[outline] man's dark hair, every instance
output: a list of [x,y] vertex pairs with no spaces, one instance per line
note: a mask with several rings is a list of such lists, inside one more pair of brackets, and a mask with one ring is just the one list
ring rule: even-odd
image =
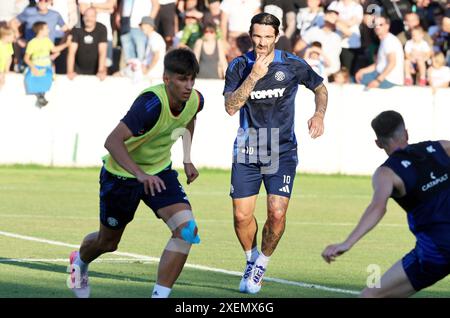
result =
[[165,55],[164,62],[164,71],[174,74],[187,75],[191,75],[195,78],[199,71],[199,65],[195,55],[190,49],[186,48],[180,48],[171,50]]
[[254,16],[251,21],[250,32],[249,30],[250,36],[252,33],[254,24],[258,24],[269,25],[273,27],[275,31],[275,36],[278,36],[279,33],[280,21],[277,17],[271,14],[267,13],[261,13]]
[[32,31],[37,35],[44,27],[44,26],[48,24],[47,23],[43,21],[38,21],[34,23],[32,27]]
[[400,132],[400,128],[403,132],[405,126],[404,121],[400,113],[391,110],[382,112],[378,115],[372,120],[371,125],[376,135],[378,140],[380,140],[385,145],[387,140],[396,137],[396,133]]

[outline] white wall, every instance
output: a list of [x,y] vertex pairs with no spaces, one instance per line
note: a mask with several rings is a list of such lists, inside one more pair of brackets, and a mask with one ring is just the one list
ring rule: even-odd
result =
[[[149,83],[133,84],[129,79],[110,77],[101,83],[96,77],[80,76],[73,81],[59,75],[47,97],[50,102],[43,110],[34,106],[35,96],[25,96],[23,77],[17,74],[10,74],[0,94],[0,164],[21,163],[35,163],[47,165],[76,166],[101,165],[101,158],[106,152],[103,146],[106,137],[124,115],[136,97]],[[430,89],[418,87],[399,87],[388,90],[376,90],[364,91],[361,85],[334,86],[330,84],[328,109],[325,121],[325,135],[313,141],[308,135],[307,121],[314,111],[314,95],[302,87],[297,95],[296,130],[299,146],[299,171],[328,173],[369,174],[386,158],[384,152],[378,149],[373,142],[375,137],[370,126],[370,120],[380,112],[389,109],[397,110],[404,116],[410,135],[410,142],[416,142],[429,139],[450,139],[450,89],[441,90],[433,96]],[[238,115],[231,117],[224,112],[222,91],[223,81],[197,80],[195,87],[205,96],[205,108],[199,115],[194,136],[192,160],[199,167],[214,167],[229,168],[231,163],[231,150],[238,126]],[[180,166],[182,159],[181,142],[174,146],[172,155],[175,166]],[[75,137],[78,136],[78,147],[74,161]]]

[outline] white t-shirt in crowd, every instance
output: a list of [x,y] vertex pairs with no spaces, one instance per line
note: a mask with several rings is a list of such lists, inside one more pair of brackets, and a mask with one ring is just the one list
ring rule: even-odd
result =
[[431,52],[431,49],[427,42],[424,40],[421,41],[417,43],[411,39],[407,41],[406,40],[404,51],[405,49],[405,53],[410,54],[414,51],[417,53],[426,53]]
[[403,85],[404,81],[404,57],[403,48],[401,43],[399,39],[391,33],[388,33],[386,37],[382,40],[381,40],[377,55],[376,71],[381,74],[386,67],[388,59],[387,58],[388,53],[395,53],[396,61],[394,69],[386,76],[385,80],[397,85]]
[[341,37],[335,32],[327,32],[322,29],[318,27],[314,27],[310,29],[303,35],[302,40],[309,45],[313,42],[317,41],[322,44],[322,50],[329,60],[330,64],[329,66],[325,68],[325,71],[328,76],[338,71],[341,65],[339,56],[340,56],[342,50],[341,45]]
[[343,1],[334,1],[329,5],[328,9],[336,11],[339,13],[339,19],[344,21],[348,21],[355,17],[361,22],[352,26],[350,29],[352,33],[350,36],[346,37],[342,34],[342,48],[361,48],[361,37],[359,27],[363,19],[363,8],[360,4],[352,1],[349,5],[345,5]]
[[172,3],[176,3],[176,0],[159,0],[159,4],[162,5],[166,5]]
[[[106,27],[107,31],[107,40],[112,42],[113,38],[112,33],[111,18],[111,14],[107,12],[97,12],[97,17],[96,21],[102,24]],[[102,4],[107,2],[107,0],[78,0],[79,5],[80,4],[82,3],[87,4],[93,3],[98,4]]]
[[220,6],[221,10],[228,15],[228,28],[229,32],[233,32],[246,33],[248,32],[251,24],[251,20],[255,13],[261,6],[260,0],[223,0]]
[[448,84],[450,81],[450,67],[447,66],[443,66],[437,69],[433,67],[431,68],[430,69],[430,79],[428,80],[431,80],[434,87],[440,86],[444,84]]
[[319,11],[315,13],[311,12],[309,8],[305,7],[307,8],[304,8],[300,9],[297,15],[297,29],[300,30],[300,34],[302,37],[305,33],[307,31],[313,27],[322,27],[324,24],[324,14],[322,10]]
[[166,43],[161,35],[155,31],[147,38],[147,43],[144,61],[143,62],[144,65],[150,65],[155,54],[155,53],[159,52],[159,58],[156,65],[154,66],[146,76],[152,78],[162,78],[164,70],[164,58],[166,51]]

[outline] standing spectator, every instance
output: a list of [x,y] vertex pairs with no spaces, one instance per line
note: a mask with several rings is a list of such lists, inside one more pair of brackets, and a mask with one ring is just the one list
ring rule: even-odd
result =
[[6,26],[2,26],[0,29],[0,90],[5,82],[5,75],[9,72],[12,60],[13,50],[14,33],[12,29]]
[[218,79],[223,79],[227,68],[227,65],[224,47],[222,41],[217,39],[216,32],[216,25],[213,23],[206,24],[203,28],[203,37],[197,40],[194,47],[194,52],[199,63],[200,69],[198,76],[198,78]]
[[105,80],[107,73],[106,65],[107,43],[107,31],[104,25],[96,21],[96,10],[91,7],[86,10],[83,16],[84,27],[80,28],[74,28],[72,32],[73,37],[71,45],[70,44],[67,60],[67,75],[70,80],[74,79],[77,74],[92,75],[96,75],[101,80]]
[[26,8],[29,4],[29,0],[8,0],[6,1],[0,1],[0,21],[10,21]]
[[116,6],[117,0],[78,0],[79,7],[81,15],[84,15],[86,10],[90,7],[96,9],[97,15],[97,22],[101,23],[106,27],[107,31],[107,38],[108,42],[107,49],[107,57],[106,66],[108,67],[112,66],[113,62],[113,52],[112,43],[113,39],[112,30],[111,19],[111,15],[114,11]]
[[375,19],[375,31],[380,41],[380,46],[378,50],[376,63],[373,64],[359,70],[355,76],[357,82],[365,85],[369,88],[390,88],[396,85],[402,85],[404,80],[404,57],[402,45],[395,35],[389,32],[390,22],[389,18],[381,16]]
[[156,18],[157,32],[163,36],[167,47],[171,47],[173,43],[173,39],[175,35],[175,27],[178,23],[177,24],[176,5],[176,0],[159,0],[160,9]]
[[221,10],[221,27],[223,38],[229,43],[229,49],[227,55],[228,62],[243,53],[237,48],[236,40],[240,35],[244,34],[248,37],[248,31],[250,27],[250,22],[253,16],[260,11],[260,7],[261,5],[260,0],[223,0],[220,6]]
[[338,12],[331,10],[326,10],[324,18],[325,23],[322,28],[318,27],[313,27],[306,32],[296,45],[294,51],[299,55],[306,47],[314,42],[320,42],[322,45],[322,55],[326,58],[327,62],[325,69],[326,76],[329,76],[336,72],[340,69],[341,65],[339,57],[341,53],[341,38],[336,31],[336,24],[338,17]]
[[[398,34],[397,35],[398,38],[401,42],[403,46],[406,44],[406,41],[411,39],[411,33],[414,28],[417,27],[421,26],[421,22],[419,17],[417,13],[411,12],[405,14],[404,18],[404,22],[405,30]],[[424,35],[424,40],[431,46],[433,43],[433,39],[432,41],[431,37],[427,34]]]
[[355,74],[355,65],[356,57],[359,53],[361,45],[360,25],[363,19],[363,9],[361,5],[353,0],[339,0],[331,2],[327,9],[336,11],[340,14],[336,25],[338,33],[341,35],[342,39],[341,46],[342,46],[342,50],[340,58],[342,65],[349,69],[351,74]]
[[419,86],[426,86],[426,63],[430,58],[432,54],[432,50],[431,48],[424,39],[424,32],[421,26],[417,26],[412,31],[412,39],[407,41],[404,48],[405,54],[405,85],[408,86],[412,85],[414,81],[413,82],[412,74],[415,74],[417,68],[419,75]]
[[66,25],[67,25],[69,29],[73,29],[79,22],[79,17],[78,13],[77,0],[52,0],[51,3],[50,9],[51,9],[58,12],[62,17]]
[[303,37],[306,31],[307,31],[313,27],[317,27],[321,28],[324,24],[324,16],[323,9],[321,6],[321,0],[307,0],[307,7],[302,8],[298,11],[297,18],[297,28],[300,33],[300,37]]
[[158,14],[160,7],[158,0],[123,0],[121,4],[119,20],[121,37],[120,36],[125,62],[127,63],[132,59],[136,59],[142,61],[144,58],[146,43],[147,39],[145,35],[142,31],[139,25],[143,17],[150,17],[155,19]]
[[432,64],[428,71],[428,78],[429,84],[432,88],[434,93],[437,88],[445,88],[449,87],[450,79],[450,67],[446,66],[444,53],[440,52],[432,56]]
[[147,38],[147,45],[144,57],[142,68],[143,75],[151,79],[158,79],[162,78],[164,70],[164,58],[166,51],[166,43],[161,35],[155,31],[156,25],[154,19],[147,17],[143,17],[140,26],[143,32]]
[[46,22],[36,22],[33,26],[33,31],[37,36],[28,42],[24,59],[29,68],[25,76],[25,81],[27,93],[36,95],[37,99],[36,106],[41,107],[46,106],[48,102],[45,98],[45,93],[50,89],[53,79],[52,60],[56,56],[51,53],[57,54],[68,47],[70,44],[70,39],[66,42],[57,46],[56,47],[49,37],[50,30]]
[[64,38],[64,32],[70,30],[58,12],[49,9],[50,0],[38,0],[36,7],[28,7],[10,22],[11,27],[15,30],[17,35],[20,26],[24,25],[24,37],[27,42],[34,38],[36,34],[33,31],[33,27],[34,23],[41,21],[46,23],[49,29],[49,38],[54,44],[56,38]]

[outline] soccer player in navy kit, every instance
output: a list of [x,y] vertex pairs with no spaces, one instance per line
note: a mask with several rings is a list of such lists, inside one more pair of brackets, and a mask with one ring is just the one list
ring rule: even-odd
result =
[[[239,288],[240,292],[255,293],[259,292],[264,274],[270,257],[274,251],[285,229],[286,213],[294,181],[297,163],[297,145],[294,130],[295,99],[299,83],[304,85],[315,93],[316,112],[308,122],[309,131],[312,138],[322,136],[324,128],[323,121],[327,105],[327,90],[322,83],[323,79],[313,71],[305,61],[287,52],[274,50],[279,34],[280,21],[274,15],[262,13],[252,17],[250,33],[253,45],[253,51],[234,59],[227,68],[224,91],[226,112],[230,115],[240,112],[240,127],[234,146],[230,196],[233,201],[234,225],[237,236],[246,255],[247,261]],[[254,214],[256,199],[263,181],[267,192],[267,204],[268,216],[262,231],[262,240],[261,253],[258,252],[256,235],[258,227]]]
[[432,285],[446,276],[450,273],[450,141],[427,141],[408,145],[408,135],[402,116],[394,111],[386,111],[379,114],[371,123],[377,137],[376,144],[390,156],[375,172],[373,176],[373,185],[374,191],[372,201],[361,218],[358,224],[348,237],[343,243],[331,245],[325,248],[321,256],[330,264],[338,256],[346,252],[378,223],[385,214],[387,202],[390,196],[406,211],[410,230],[416,237],[416,247],[396,263],[381,277],[380,288],[366,288],[361,292],[361,297],[408,297],[422,289]]

